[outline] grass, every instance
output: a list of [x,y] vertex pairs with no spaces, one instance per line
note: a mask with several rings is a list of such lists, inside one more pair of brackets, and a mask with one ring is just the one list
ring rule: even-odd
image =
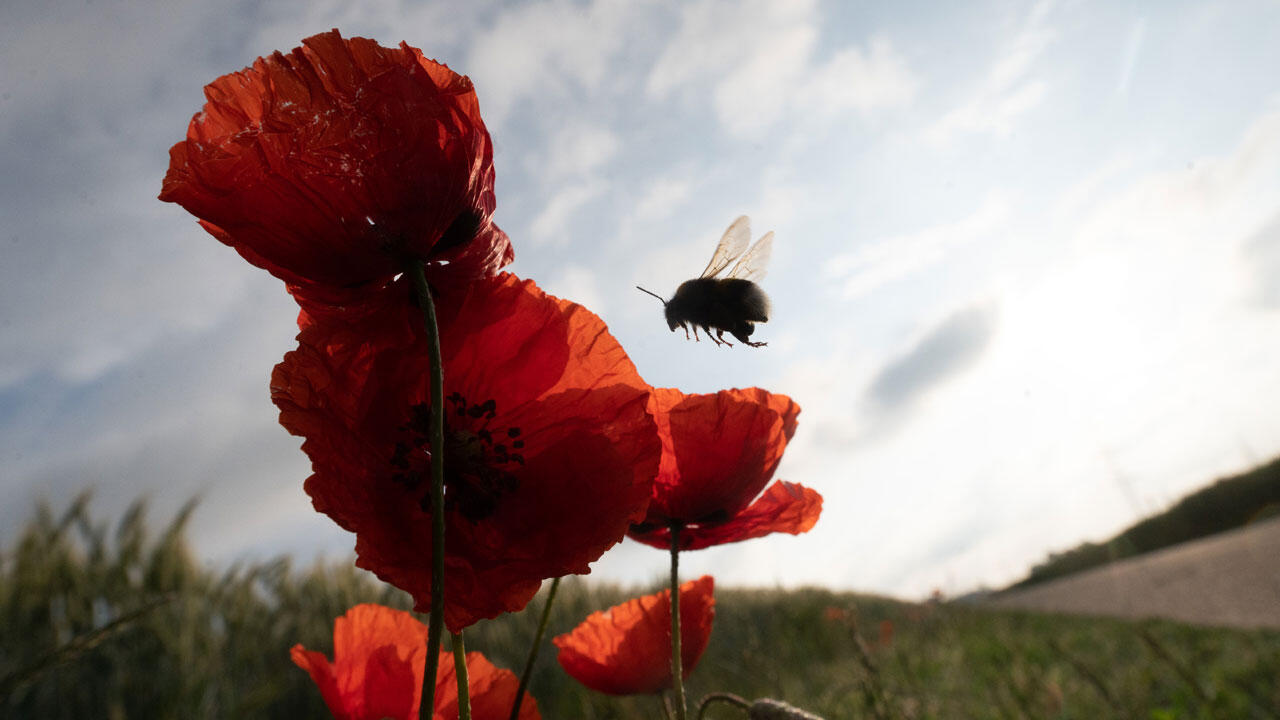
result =
[[[953,603],[916,603],[819,589],[787,591],[719,588],[712,643],[687,685],[693,701],[711,692],[778,698],[832,720],[843,718],[1280,718],[1280,633],[1202,628],[1166,622],[1132,622],[1004,611]],[[332,653],[332,620],[360,601],[407,608],[408,598],[346,563],[299,568],[284,560],[214,571],[197,564],[182,538],[189,507],[158,533],[148,532],[144,505],[138,504],[112,528],[91,518],[87,498],[80,498],[60,515],[40,507],[14,546],[0,556],[0,718],[322,718],[328,716],[309,677],[290,663],[287,650],[295,643]],[[545,718],[654,718],[660,713],[654,697],[612,698],[584,689],[562,673],[549,643],[543,650],[530,687]],[[482,651],[500,667],[520,668],[543,602],[540,595],[526,611],[469,628],[467,648]],[[621,588],[574,579],[563,583],[548,634],[565,633],[591,612],[657,588]],[[714,705],[705,716],[713,720],[744,717],[729,705]]]

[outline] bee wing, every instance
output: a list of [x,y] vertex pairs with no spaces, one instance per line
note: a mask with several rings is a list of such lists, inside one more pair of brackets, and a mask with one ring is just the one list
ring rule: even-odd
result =
[[754,282],[760,282],[764,277],[767,271],[767,265],[770,258],[774,233],[770,231],[759,238],[751,248],[743,255],[729,272],[727,277],[744,279]]
[[711,260],[699,277],[704,278],[710,278],[716,276],[735,259],[739,257],[747,249],[750,238],[749,218],[744,215],[736,219],[726,230],[718,244]]

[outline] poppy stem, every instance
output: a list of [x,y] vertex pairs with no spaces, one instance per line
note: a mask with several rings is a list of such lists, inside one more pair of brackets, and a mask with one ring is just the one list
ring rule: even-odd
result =
[[520,680],[517,692],[510,715],[508,720],[518,720],[523,699],[530,681],[532,670],[549,620],[551,608],[557,592],[561,579],[560,577],[555,577],[550,586],[538,627],[529,652]]
[[[423,680],[423,697],[420,709],[420,718],[428,720],[434,717],[435,689],[443,627],[444,595],[444,550],[445,538],[443,454],[444,440],[442,356],[435,307],[425,275],[424,262],[412,261],[408,270],[414,281],[418,303],[423,311],[431,368],[430,391],[430,434],[432,485],[431,493],[432,525],[431,607],[425,672]],[[460,700],[466,692],[460,691]]]
[[471,720],[471,715],[469,696],[469,683],[465,649],[462,631],[451,635],[458,696],[458,720]]
[[670,526],[671,584],[670,600],[672,629],[671,634],[672,657],[671,662],[674,702],[676,710],[676,720],[686,720],[686,705],[683,682],[681,636],[678,563],[681,523],[674,520]]

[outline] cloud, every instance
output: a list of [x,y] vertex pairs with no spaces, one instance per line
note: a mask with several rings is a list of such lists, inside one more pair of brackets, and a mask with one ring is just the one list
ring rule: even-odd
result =
[[[203,498],[193,526],[193,538],[203,553],[215,548],[231,555],[257,547],[286,523],[301,522],[315,549],[336,536],[310,507],[301,489],[309,468],[298,442],[278,426],[267,388],[272,367],[293,344],[295,307],[279,282],[261,273],[232,303],[221,321],[201,331],[164,333],[150,349],[84,381],[43,371],[0,395],[0,462],[6,469],[0,489],[11,501],[0,506],[0,527],[14,532],[39,496],[58,502],[88,487],[94,490],[96,511],[114,517],[136,498],[150,495],[160,518],[193,496]],[[263,504],[276,497],[289,499],[268,507]]]
[[644,20],[635,5],[597,0],[584,5],[566,0],[549,0],[506,9],[482,29],[470,46],[465,64],[468,73],[483,92],[485,118],[491,128],[503,125],[519,102],[535,98],[564,99],[572,89],[584,89],[598,96],[606,87],[603,81],[610,76],[614,57],[623,50],[621,39],[635,34]]
[[[206,329],[221,321],[249,274],[236,255],[200,231],[190,216],[155,199],[168,162],[166,148],[181,137],[192,114],[201,106],[200,86],[221,71],[243,67],[247,58],[219,59],[215,42],[191,43],[205,21],[209,35],[222,38],[217,14],[193,3],[158,27],[155,13],[128,6],[86,19],[84,3],[52,3],[39,21],[1,29],[0,50],[7,71],[0,125],[0,166],[22,170],[0,176],[0,215],[6,219],[0,238],[6,262],[0,264],[0,388],[44,372],[73,383],[88,382],[153,349],[161,341]],[[113,42],[120,37],[138,38],[134,43]]]
[[563,267],[557,275],[542,283],[545,290],[557,296],[582,305],[599,315],[607,314],[607,306],[600,291],[597,273],[591,269],[582,265],[570,264]]
[[689,201],[695,185],[690,173],[684,171],[654,178],[643,190],[633,212],[633,221],[653,221],[665,219]]
[[995,333],[997,314],[995,308],[978,306],[957,312],[946,319],[917,342],[910,350],[887,365],[875,376],[867,390],[867,396],[883,409],[895,410],[907,406],[928,391],[974,363],[981,355]]
[[837,52],[828,62],[813,69],[797,91],[799,106],[828,117],[836,117],[853,111],[866,115],[879,109],[906,105],[914,98],[919,82],[902,57],[897,54],[888,38],[880,36],[872,38],[866,52],[857,47],[848,47]]
[[835,282],[846,300],[860,298],[895,282],[932,267],[966,244],[989,237],[1007,223],[1010,215],[1010,202],[1004,193],[992,191],[971,214],[955,222],[931,227],[915,233],[876,240],[850,252],[835,256],[829,260],[823,269],[824,278]]
[[927,141],[943,144],[962,133],[988,133],[1003,137],[1011,133],[1015,119],[1040,103],[1046,93],[1046,83],[1030,75],[1033,66],[1055,37],[1046,21],[1054,0],[1040,0],[1031,10],[1019,33],[1009,42],[1001,55],[989,69],[983,81],[970,91],[966,101],[947,112],[923,134]]
[[529,226],[534,243],[564,246],[569,242],[568,226],[570,218],[584,205],[602,195],[607,187],[607,183],[600,181],[590,181],[566,187],[553,195],[542,210],[533,220]]
[[579,178],[592,175],[617,155],[620,145],[617,135],[604,127],[583,123],[574,123],[559,130],[551,137],[541,160],[529,169],[532,174],[539,174],[549,181],[557,181],[569,178]]
[[1280,214],[1277,214],[1243,246],[1244,259],[1254,268],[1255,296],[1258,302],[1264,307],[1280,309]]
[[645,87],[650,98],[660,101],[678,93],[685,99],[700,98],[708,85],[718,121],[735,138],[756,139],[784,119],[806,122],[827,121],[854,111],[861,113],[907,104],[913,98],[918,82],[886,37],[875,37],[866,51],[854,46],[842,47],[823,60],[817,57],[819,10],[813,2],[784,0],[752,0],[744,4],[709,0],[684,5],[679,29],[652,67]]

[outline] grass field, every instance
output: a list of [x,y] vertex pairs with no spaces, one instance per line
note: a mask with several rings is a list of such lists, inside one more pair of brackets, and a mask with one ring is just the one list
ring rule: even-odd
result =
[[[947,602],[918,604],[819,589],[788,591],[717,588],[717,618],[709,649],[688,683],[691,699],[722,690],[750,698],[772,696],[830,718],[1280,718],[1280,633],[1233,631],[1158,622],[1139,623],[1003,611]],[[296,642],[331,653],[332,619],[366,600],[405,608],[406,598],[346,564],[297,569],[284,560],[211,573],[194,562],[183,541],[184,515],[152,537],[140,507],[111,527],[92,521],[84,501],[59,516],[42,509],[0,563],[0,718],[327,718],[312,680],[288,660],[288,649]],[[612,698],[588,691],[562,673],[547,642],[530,688],[545,718],[652,718],[660,716],[654,697]],[[467,630],[468,649],[480,650],[501,667],[520,668],[542,603],[541,595],[527,610]],[[548,632],[566,632],[589,613],[653,588],[622,589],[572,579],[562,586]],[[707,718],[743,717],[727,705],[709,710]]]

